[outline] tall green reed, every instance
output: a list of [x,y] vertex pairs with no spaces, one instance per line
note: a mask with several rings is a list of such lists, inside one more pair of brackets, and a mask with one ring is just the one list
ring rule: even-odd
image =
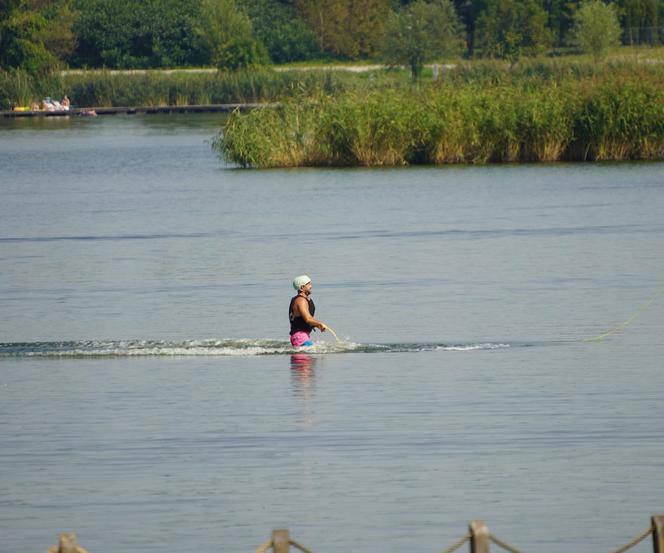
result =
[[281,106],[257,108],[244,115],[238,109],[228,117],[224,132],[219,134],[213,142],[213,147],[228,161],[244,167],[286,167],[327,164],[326,158],[321,152],[320,146],[313,133],[320,115],[320,105],[315,103],[305,104],[291,102]]
[[587,91],[581,100],[574,126],[575,137],[571,157],[587,160],[664,159],[664,93],[661,88],[647,82],[632,80],[619,80],[599,84],[591,93]]
[[62,78],[59,74],[42,75],[38,76],[19,69],[11,69],[6,71],[0,70],[0,109],[8,109],[15,106],[29,106],[34,102],[40,102],[48,96],[59,100],[65,93],[65,86]]
[[47,96],[60,98],[66,93],[75,107],[121,107],[271,102],[280,97],[293,95],[293,91],[304,89],[308,95],[341,93],[354,81],[351,76],[327,72],[279,72],[266,70],[225,73],[221,72],[203,73],[181,72],[170,73],[155,71],[136,73],[118,73],[107,71],[92,71],[36,77],[20,71],[0,72],[0,103],[6,109],[13,105],[28,105]]
[[[245,166],[304,165],[383,165],[555,161],[597,159],[664,159],[664,94],[657,85],[631,76],[619,80],[606,78],[526,81],[460,85],[456,83],[403,90],[353,92],[316,102],[286,101],[278,112],[265,109],[246,115],[233,114],[217,142],[217,150],[228,160]],[[241,141],[241,151],[235,148]]]

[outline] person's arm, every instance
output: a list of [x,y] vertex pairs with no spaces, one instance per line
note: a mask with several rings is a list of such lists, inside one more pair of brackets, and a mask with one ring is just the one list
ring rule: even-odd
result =
[[309,305],[306,299],[302,296],[298,296],[295,301],[293,308],[295,315],[300,315],[306,324],[312,327],[317,328],[321,330],[321,332],[325,332],[326,328],[327,328],[325,324],[317,320],[310,314],[309,309]]

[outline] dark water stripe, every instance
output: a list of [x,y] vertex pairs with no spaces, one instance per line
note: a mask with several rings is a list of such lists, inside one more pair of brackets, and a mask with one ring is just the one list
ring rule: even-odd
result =
[[210,233],[191,233],[189,234],[139,234],[117,235],[92,235],[70,236],[20,237],[0,237],[0,243],[26,243],[76,241],[112,241],[135,240],[181,239],[194,238],[207,238],[217,235]]
[[[664,227],[647,227],[635,224],[628,225],[607,225],[567,227],[519,228],[491,229],[436,229],[409,231],[395,231],[388,229],[346,232],[341,234],[324,232],[306,234],[309,239],[334,241],[342,240],[395,239],[445,238],[463,240],[499,239],[513,237],[544,237],[549,236],[558,237],[562,236],[596,234],[603,235],[619,233],[623,234],[634,233],[664,233]],[[259,235],[265,240],[280,241],[290,237],[287,233],[272,233]]]
[[562,236],[580,234],[599,234],[641,232],[645,230],[651,232],[655,229],[645,229],[638,225],[604,225],[602,226],[567,227],[523,228],[489,229],[455,229],[425,230],[401,232],[396,232],[388,230],[382,231],[372,231],[364,233],[352,233],[334,238],[352,239],[371,238],[409,238],[442,237],[473,239],[478,238],[499,238],[519,236]]
[[62,358],[119,357],[142,356],[238,356],[283,355],[303,351],[314,353],[387,353],[435,351],[482,351],[531,346],[535,344],[516,344],[500,342],[456,343],[406,343],[362,344],[350,342],[318,342],[312,348],[294,349],[288,341],[276,340],[191,340],[179,342],[131,340],[133,341],[81,341],[0,343],[0,357],[41,357]]
[[[664,227],[646,228],[639,225],[604,225],[606,226],[572,227],[489,229],[450,229],[397,232],[386,230],[381,230],[340,234],[318,233],[308,235],[319,239],[336,241],[340,240],[385,239],[399,238],[404,239],[414,239],[432,237],[443,237],[469,240],[480,239],[498,239],[508,237],[520,237],[562,236],[582,234],[643,233],[659,233],[664,232]],[[217,237],[228,232],[218,231],[211,233],[139,234],[115,235],[95,235],[45,236],[29,237],[25,236],[5,237],[0,237],[0,243],[30,243],[80,241],[112,241],[204,238]],[[282,240],[291,236],[286,234],[270,233],[256,235],[265,240]]]

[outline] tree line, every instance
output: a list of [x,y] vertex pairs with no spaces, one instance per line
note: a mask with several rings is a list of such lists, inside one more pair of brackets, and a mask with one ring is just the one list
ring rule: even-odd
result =
[[37,73],[64,66],[95,68],[145,68],[211,66],[233,69],[276,63],[326,59],[349,60],[380,59],[388,63],[406,64],[416,77],[423,64],[432,59],[458,56],[500,58],[514,61],[521,57],[567,47],[590,51],[618,42],[659,44],[661,37],[661,22],[664,17],[664,0],[489,0],[283,0],[0,0],[0,68],[18,68]]

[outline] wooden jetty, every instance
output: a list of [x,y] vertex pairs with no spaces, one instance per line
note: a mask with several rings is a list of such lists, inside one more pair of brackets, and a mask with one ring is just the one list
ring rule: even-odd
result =
[[273,106],[277,104],[255,103],[234,103],[228,104],[184,105],[125,107],[101,107],[71,108],[67,110],[48,111],[44,110],[26,111],[0,111],[0,115],[7,118],[38,117],[51,117],[103,115],[125,115],[148,114],[193,113],[227,113],[237,110],[244,111],[261,107]]

